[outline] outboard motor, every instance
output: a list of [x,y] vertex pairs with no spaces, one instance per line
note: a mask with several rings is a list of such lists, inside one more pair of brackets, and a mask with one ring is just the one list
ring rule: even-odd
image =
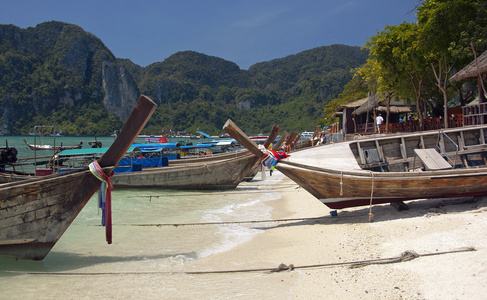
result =
[[17,156],[18,152],[16,148],[14,147],[7,147],[5,148],[0,148],[0,167],[1,169],[5,169],[5,165],[12,164],[16,162],[17,160]]
[[101,148],[102,146],[102,142],[98,141],[90,141],[89,144],[91,148]]

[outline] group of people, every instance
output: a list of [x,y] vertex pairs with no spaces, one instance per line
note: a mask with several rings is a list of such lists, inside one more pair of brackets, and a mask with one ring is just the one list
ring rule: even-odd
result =
[[286,143],[288,142],[284,142],[280,148],[279,150],[283,151],[287,153],[295,150],[295,144],[296,143],[292,142],[289,144]]

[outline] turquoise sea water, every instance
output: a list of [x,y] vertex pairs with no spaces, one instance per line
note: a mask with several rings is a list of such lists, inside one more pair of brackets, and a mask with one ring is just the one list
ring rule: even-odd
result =
[[[79,137],[69,136],[53,137],[47,136],[43,137],[25,136],[0,136],[0,147],[6,147],[7,144],[10,147],[15,147],[18,151],[17,159],[23,159],[36,157],[38,161],[44,161],[49,159],[55,152],[52,150],[42,150],[34,151],[29,148],[24,141],[24,139],[30,144],[35,144],[39,145],[41,144],[61,146],[66,146],[77,145],[81,142],[83,142],[82,148],[90,148],[89,142],[96,140],[102,142],[102,147],[110,147],[116,138],[111,136],[97,137]],[[177,142],[186,143],[192,142],[193,144],[210,141],[212,139],[199,139],[193,140],[187,137],[171,137],[166,140],[171,143]],[[15,171],[33,172],[34,170],[32,163],[34,161],[30,159],[31,165],[17,166]],[[148,137],[139,137],[133,142],[136,144],[142,144],[147,143],[146,138]]]
[[[0,258],[0,284],[5,288],[22,276],[23,279],[36,276],[36,281],[42,282],[42,275],[29,275],[28,272],[121,272],[174,272],[183,271],[187,262],[227,250],[250,239],[273,223],[245,224],[215,224],[174,226],[169,224],[213,223],[258,220],[270,220],[270,208],[265,201],[279,199],[282,195],[268,187],[281,180],[279,176],[273,176],[264,181],[257,177],[253,181],[241,183],[234,191],[195,191],[152,189],[114,189],[113,194],[112,214],[113,222],[113,244],[108,245],[105,240],[105,228],[100,226],[101,215],[97,207],[96,194],[86,205],[70,227],[43,261],[18,260],[7,258]],[[32,151],[25,146],[22,137],[5,136],[10,146],[16,146],[21,157]],[[55,139],[66,145],[79,143],[80,137],[64,137]],[[98,138],[107,147],[113,137]],[[92,138],[81,138],[86,146]],[[142,137],[137,142],[145,142]]]
[[[31,144],[43,144],[60,146],[61,145],[65,146],[76,145],[82,141],[83,143],[82,148],[90,148],[89,143],[91,141],[101,141],[103,147],[108,147],[115,141],[115,137],[110,136],[96,137],[80,137],[70,136],[52,137],[48,136],[44,137],[24,136],[6,136],[0,136],[0,147],[5,147],[7,143],[11,147],[16,147],[19,153],[18,157],[23,158],[34,157],[34,151],[29,149],[25,143],[24,139]],[[171,137],[167,138],[168,142],[177,142],[181,141],[185,143],[190,142],[200,142],[211,140],[209,139],[202,139],[192,140],[186,137]],[[53,151],[44,150],[40,151],[37,151],[37,156],[45,156],[52,155]],[[139,137],[133,142],[140,144],[146,143],[146,137]]]

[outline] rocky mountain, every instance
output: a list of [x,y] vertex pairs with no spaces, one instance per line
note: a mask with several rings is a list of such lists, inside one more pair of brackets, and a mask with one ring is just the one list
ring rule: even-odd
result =
[[[158,114],[151,119],[160,127],[194,131],[198,128],[210,132],[220,129],[228,118],[232,118],[244,131],[255,133],[265,133],[275,124],[281,124],[285,129],[298,131],[312,130],[323,113],[324,106],[339,95],[344,86],[352,77],[351,70],[366,62],[367,53],[358,47],[337,45],[316,48],[283,58],[256,64],[245,70],[240,70],[236,64],[222,59],[190,51],[179,52],[171,56],[164,61],[151,64],[142,70],[136,69],[140,91],[156,100],[159,105]],[[159,128],[151,127],[151,121],[148,126],[152,132],[159,132]],[[127,68],[134,69],[134,67],[126,64]]]
[[337,96],[352,76],[350,70],[364,63],[367,56],[366,52],[357,47],[337,45],[316,48],[283,58],[256,64],[243,71],[233,62],[191,51],[178,52],[161,62],[156,62],[146,67],[139,66],[127,59],[117,59],[100,39],[75,25],[53,21],[24,29],[11,25],[0,25],[0,128],[3,133],[26,134],[36,125],[54,125],[66,134],[105,135],[121,128],[141,92],[151,97],[159,106],[144,130],[145,133],[159,134],[162,128],[192,132],[199,129],[212,134],[219,134],[226,119],[231,118],[243,129],[250,133],[267,132],[273,124],[281,124],[288,130],[308,130],[313,129],[326,104]]
[[[139,92],[137,85],[129,71],[124,68],[98,38],[75,25],[52,21],[40,24],[33,28],[22,29],[12,25],[0,25],[0,110],[1,114],[0,127],[3,133],[24,133],[35,125],[45,124],[57,113],[68,110],[75,119],[80,118],[80,123],[85,122],[81,111],[86,112],[90,110],[104,110],[103,116],[112,115],[111,119],[120,126],[120,122],[127,119],[137,99]],[[67,128],[63,132],[70,132],[71,127],[76,128],[76,120],[70,119],[62,120]],[[95,126],[88,121],[84,126]]]

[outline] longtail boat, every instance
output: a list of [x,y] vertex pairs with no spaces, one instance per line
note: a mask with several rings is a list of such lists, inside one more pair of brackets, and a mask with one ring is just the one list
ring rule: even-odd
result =
[[[41,177],[36,177],[16,182],[0,184],[0,255],[18,258],[39,260],[44,258],[74,220],[78,214],[100,186],[100,181],[87,167],[83,169]],[[157,106],[152,100],[142,95],[139,99],[122,131],[109,149],[97,162],[105,174],[109,173],[122,157],[143,128]]]
[[[218,151],[214,155],[212,151],[205,151],[205,155],[190,155],[186,153],[179,158],[174,155],[175,151],[180,151],[184,147],[192,147],[196,149],[213,148],[199,145],[191,146],[180,146],[175,143],[149,143],[147,144],[132,144],[126,156],[120,161],[119,165],[114,171],[114,175],[112,179],[113,185],[118,188],[134,188],[138,187],[176,189],[224,190],[233,189],[243,180],[251,180],[257,171],[258,159],[246,149],[234,150],[222,152]],[[86,165],[105,152],[106,148],[66,150],[54,156],[53,160],[55,172],[63,172],[76,168],[80,165]],[[12,180],[11,175],[3,175],[5,179]],[[276,136],[278,131],[273,132]]]
[[[179,189],[224,190],[234,189],[245,178],[254,175],[256,170],[259,165],[259,158],[245,150],[236,151],[200,158],[171,160],[168,166],[147,168],[137,172],[119,173],[114,176],[112,180],[115,187],[127,188],[134,187],[145,187]],[[273,126],[271,133],[264,144],[264,147],[268,147],[277,136],[281,126]]]
[[[362,139],[315,147],[293,153],[290,158],[278,161],[275,168],[280,171],[329,207],[335,209],[385,203],[402,204],[402,201],[417,199],[471,197],[487,195],[487,146],[486,141],[487,125],[479,125],[442,130],[417,132],[395,135],[377,135],[371,138]],[[223,129],[256,155],[261,157],[264,155],[240,130],[232,121],[228,120]]]
[[58,151],[68,149],[81,149],[82,147],[83,142],[81,141],[79,144],[75,145],[69,145],[65,146],[61,144],[62,145],[55,146],[57,145],[39,144],[33,144],[29,143],[24,139],[25,144],[32,150],[53,150]]
[[168,166],[145,168],[135,171],[123,173],[117,173],[112,180],[115,187],[127,188],[134,187],[170,188],[179,189],[233,189],[239,184],[250,169],[250,165],[255,156],[247,151],[238,151],[240,152],[218,155],[212,160],[202,158],[202,160],[195,159],[187,160],[178,164],[171,164]]

